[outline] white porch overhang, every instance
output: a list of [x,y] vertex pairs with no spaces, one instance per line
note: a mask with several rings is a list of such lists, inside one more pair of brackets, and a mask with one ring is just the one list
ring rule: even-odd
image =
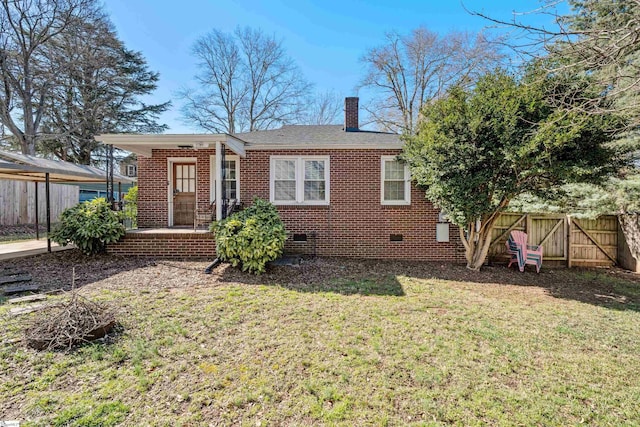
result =
[[188,150],[207,149],[209,148],[214,149],[217,143],[223,144],[236,154],[242,157],[246,157],[245,142],[238,138],[229,134],[122,134],[105,134],[96,136],[96,140],[123,150],[147,157],[152,157],[152,149],[181,149]]
[[[96,136],[96,140],[115,147],[147,157],[152,157],[152,149],[175,149],[184,151],[184,157],[194,157],[188,153],[201,149],[215,149],[216,191],[215,207],[217,220],[222,220],[222,168],[223,146],[229,149],[240,157],[246,157],[245,142],[238,138],[229,134],[148,134],[144,135],[136,134],[106,134]],[[172,196],[171,189],[169,186],[168,199],[169,204]],[[171,216],[169,216],[169,226],[173,225]]]

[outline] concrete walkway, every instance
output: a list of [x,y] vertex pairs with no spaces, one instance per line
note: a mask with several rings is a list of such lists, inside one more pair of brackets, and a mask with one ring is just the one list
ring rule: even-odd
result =
[[[0,242],[0,260],[5,260],[29,256],[34,255],[47,253],[47,240],[43,238],[39,240],[27,240],[19,242],[2,244]],[[52,241],[51,246],[52,252],[76,248],[72,244],[65,247],[62,247]]]

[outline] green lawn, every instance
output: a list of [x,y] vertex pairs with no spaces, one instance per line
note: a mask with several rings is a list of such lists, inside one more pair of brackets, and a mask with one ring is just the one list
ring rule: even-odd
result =
[[[319,260],[257,278],[221,268],[212,277],[201,274],[205,262],[163,262],[112,270],[95,279],[85,281],[80,293],[118,307],[122,330],[112,343],[92,344],[70,353],[49,352],[41,353],[7,342],[20,336],[18,332],[26,318],[3,318],[0,352],[0,419],[21,419],[25,425],[83,426],[204,425],[556,425],[640,425],[640,285],[636,277],[591,270],[545,270],[539,275],[492,267],[474,274],[458,266],[391,263],[381,264],[334,260]],[[11,307],[6,302],[0,306],[0,317]]]

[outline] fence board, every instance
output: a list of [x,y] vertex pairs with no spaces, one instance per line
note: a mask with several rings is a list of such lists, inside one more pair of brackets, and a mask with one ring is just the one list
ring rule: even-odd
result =
[[[35,224],[35,183],[31,182],[8,180],[0,180],[0,225]],[[50,184],[51,218],[52,222],[56,222],[64,209],[74,206],[79,202],[79,187],[75,185]],[[46,204],[45,183],[38,183],[38,210],[39,222],[43,225],[46,221]],[[20,211],[22,206],[26,206],[26,214]]]
[[[505,243],[509,233],[505,233],[510,228],[527,232],[529,244],[538,245],[542,243],[545,260],[562,262],[567,265],[611,266],[617,258],[618,244],[618,222],[617,217],[612,215],[600,217],[594,220],[584,220],[568,219],[567,215],[551,214],[528,214],[522,219],[522,213],[512,213],[508,212],[502,214],[498,219],[492,231],[492,245],[489,252],[490,259],[503,262],[507,257]],[[519,220],[518,224],[514,225]]]
[[618,237],[618,221],[616,216],[603,216],[594,220],[576,219],[571,219],[574,223],[571,235],[571,256],[572,260],[571,265],[587,265],[591,266],[596,265],[606,266],[613,265],[617,259]]

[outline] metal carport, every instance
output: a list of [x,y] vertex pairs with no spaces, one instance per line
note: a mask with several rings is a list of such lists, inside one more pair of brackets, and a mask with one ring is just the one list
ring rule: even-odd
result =
[[[39,239],[38,220],[38,188],[37,183],[45,182],[47,221],[47,250],[51,253],[51,242],[49,236],[51,229],[50,206],[50,193],[49,186],[50,182],[61,183],[91,183],[107,181],[107,172],[91,166],[75,164],[68,162],[45,159],[14,153],[0,151],[0,179],[27,181],[36,183],[35,190],[36,203],[35,204],[36,232]],[[114,174],[114,181],[121,183],[134,183],[134,179]]]

